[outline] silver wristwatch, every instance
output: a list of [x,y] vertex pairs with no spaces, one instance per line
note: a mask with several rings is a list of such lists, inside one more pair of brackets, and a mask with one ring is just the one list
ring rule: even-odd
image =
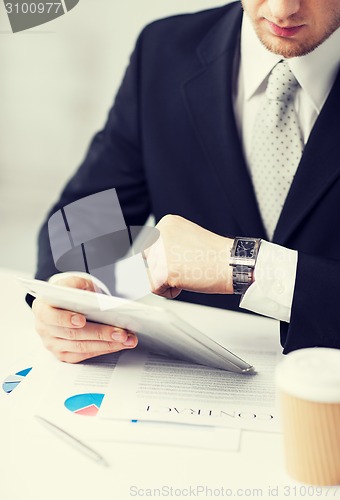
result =
[[253,272],[261,242],[261,239],[257,238],[253,238],[235,237],[232,248],[229,262],[233,269],[233,284],[234,294],[244,294],[252,282],[253,278]]

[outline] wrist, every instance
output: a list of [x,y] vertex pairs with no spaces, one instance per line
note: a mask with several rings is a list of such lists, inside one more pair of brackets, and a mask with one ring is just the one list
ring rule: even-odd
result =
[[230,264],[230,257],[233,244],[234,240],[231,238],[224,238],[224,242],[227,255],[226,264],[226,273],[224,283],[225,290],[224,293],[228,294],[232,294],[234,293],[233,284],[233,270],[231,265]]
[[[191,274],[193,283],[192,290],[198,291],[202,293],[233,294],[232,270],[229,264],[229,258],[233,240],[222,236],[210,233],[209,238],[206,242],[204,250],[197,252],[195,261],[195,256],[191,266],[191,273],[184,272],[185,275]],[[187,287],[180,283],[180,288],[188,289]],[[179,273],[180,279],[184,278],[181,272]]]
[[[191,272],[193,279],[193,287],[190,289],[204,293],[233,294],[232,270],[229,264],[229,258],[233,240],[222,236],[210,233],[209,238],[206,243],[204,251],[198,251],[196,257],[197,260],[193,262]],[[181,289],[186,287],[181,284]]]

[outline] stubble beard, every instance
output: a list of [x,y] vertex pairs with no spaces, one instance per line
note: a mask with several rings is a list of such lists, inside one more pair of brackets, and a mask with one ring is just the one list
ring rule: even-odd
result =
[[[339,7],[333,9],[329,16],[332,22],[326,31],[318,37],[315,37],[311,39],[299,42],[296,40],[290,39],[286,39],[278,37],[263,34],[259,25],[259,18],[256,20],[252,19],[251,15],[248,13],[243,1],[241,0],[243,11],[248,14],[257,35],[260,41],[269,51],[282,56],[285,58],[297,57],[306,55],[313,51],[331,36],[340,26],[340,12]],[[300,25],[298,15],[290,18],[294,18],[294,25]],[[301,23],[303,25],[303,19]]]
[[323,35],[323,36],[317,39],[308,40],[301,42],[291,39],[288,40],[284,39],[280,40],[279,35],[272,41],[270,36],[266,37],[256,25],[255,27],[255,31],[261,43],[271,52],[280,55],[285,58],[300,57],[308,54],[312,52],[330,37],[340,26],[340,13],[337,20],[335,17],[335,21]]

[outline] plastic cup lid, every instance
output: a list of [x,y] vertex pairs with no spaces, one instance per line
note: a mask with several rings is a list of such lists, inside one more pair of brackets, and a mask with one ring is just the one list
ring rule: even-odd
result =
[[320,348],[317,347],[298,350],[290,353],[281,361],[276,370],[276,385],[282,391],[295,397],[316,402],[331,403],[340,403],[340,349]]

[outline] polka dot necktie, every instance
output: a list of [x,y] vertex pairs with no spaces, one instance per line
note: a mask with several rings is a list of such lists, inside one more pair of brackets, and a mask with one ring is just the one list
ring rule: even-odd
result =
[[303,151],[303,144],[302,137],[293,103],[295,94],[299,84],[285,61],[280,61],[273,69],[269,77],[264,103],[255,119],[250,158],[250,169],[254,187],[261,215],[270,240],[272,239],[276,225],[289,190]]

